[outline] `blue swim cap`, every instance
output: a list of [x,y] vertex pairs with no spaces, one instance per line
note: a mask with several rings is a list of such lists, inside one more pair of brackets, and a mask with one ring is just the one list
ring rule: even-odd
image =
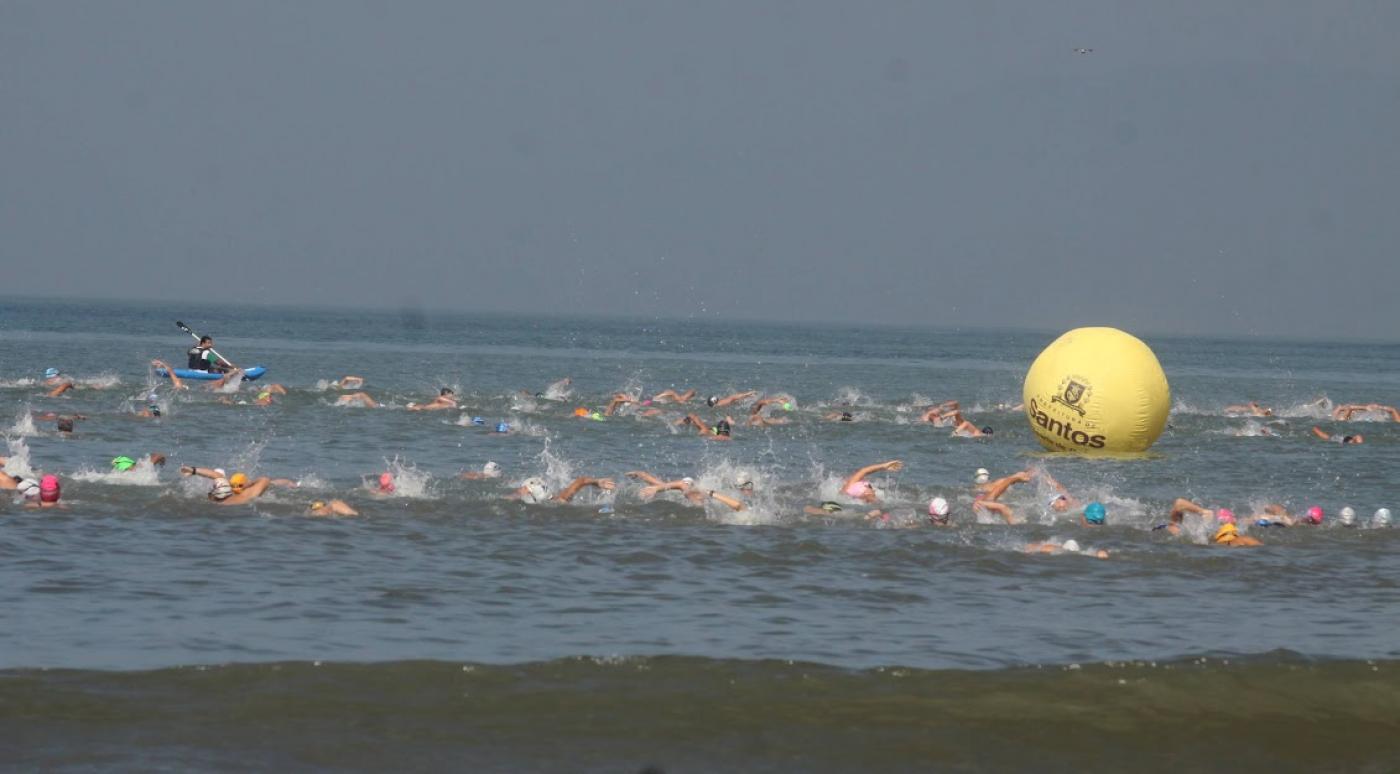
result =
[[1098,525],[1104,524],[1106,517],[1106,510],[1103,504],[1096,501],[1088,504],[1084,510],[1084,516],[1087,522]]
[[484,426],[485,422],[484,418],[479,416],[475,416],[471,418],[471,424],[478,426]]
[[57,368],[50,367],[45,370],[44,375],[45,378],[50,378],[57,377],[60,373]]
[[505,422],[497,423],[496,430],[497,433],[506,433],[510,430],[508,423]]

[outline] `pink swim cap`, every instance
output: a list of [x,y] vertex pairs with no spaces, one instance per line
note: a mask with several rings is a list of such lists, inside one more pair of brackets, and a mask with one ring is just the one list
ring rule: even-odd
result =
[[1236,519],[1234,513],[1230,510],[1226,508],[1220,508],[1216,514],[1218,522],[1225,523],[1235,523]]
[[56,502],[60,499],[61,491],[59,480],[55,475],[49,474],[43,476],[40,481],[40,498],[41,502]]
[[868,482],[861,480],[852,483],[846,487],[844,491],[847,496],[858,498],[863,497],[868,491],[872,490],[872,486]]
[[392,493],[396,490],[392,474],[388,472],[384,472],[379,477],[379,488],[381,492]]
[[1319,506],[1313,506],[1308,509],[1307,514],[1308,521],[1315,525],[1322,523],[1324,515],[1323,509]]

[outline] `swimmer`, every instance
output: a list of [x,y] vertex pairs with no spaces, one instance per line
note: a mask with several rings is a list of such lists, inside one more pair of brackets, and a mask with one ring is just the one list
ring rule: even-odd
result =
[[930,524],[937,526],[950,526],[950,507],[948,501],[942,497],[935,497],[930,502],[928,509],[928,515]]
[[944,426],[961,420],[959,402],[955,400],[950,400],[928,408],[921,414],[919,421],[933,424],[937,426]]
[[[1185,498],[1177,498],[1173,503],[1168,522],[1156,526],[1153,530],[1164,529],[1173,535],[1178,535],[1186,513],[1194,513],[1207,518],[1212,517],[1212,512],[1206,508]],[[1231,520],[1234,516],[1226,509],[1222,509],[1223,515],[1228,514]]]
[[1076,540],[1070,539],[1061,543],[1047,542],[1031,543],[1026,545],[1023,550],[1026,554],[1049,554],[1074,553],[1101,559],[1106,559],[1110,556],[1107,551],[1099,549],[1091,553],[1084,552]]
[[136,417],[149,418],[160,418],[162,415],[162,411],[158,402],[159,398],[158,393],[152,392],[146,396],[147,404],[145,408],[135,412]]
[[989,426],[985,426],[979,429],[971,422],[963,419],[950,434],[954,437],[969,438],[979,438],[992,436],[993,432],[993,428]]
[[61,433],[71,434],[74,429],[74,421],[75,417],[66,417],[59,417],[56,421],[56,430]]
[[876,488],[865,478],[877,472],[897,472],[902,470],[903,464],[901,460],[891,460],[886,462],[878,463],[862,467],[849,476],[842,484],[841,491],[847,496],[865,503],[875,503],[881,501]]
[[757,391],[746,391],[723,396],[711,396],[706,399],[706,406],[713,408],[724,407],[745,399],[753,397],[757,395]]
[[732,441],[732,418],[728,417],[721,419],[712,427],[708,426],[695,413],[686,416],[682,424],[688,424],[696,428],[700,435],[707,440],[720,441]]
[[60,373],[58,369],[50,367],[45,371],[44,378],[44,385],[52,388],[46,393],[46,397],[53,398],[60,396],[69,391],[75,388],[75,384],[72,380]]
[[1323,440],[1344,445],[1356,444],[1360,444],[1364,443],[1364,438],[1361,434],[1347,435],[1331,435],[1323,431],[1318,426],[1314,426],[1310,429],[1313,435]]
[[651,402],[656,403],[674,403],[681,404],[689,402],[696,395],[696,390],[692,388],[682,393],[678,393],[673,389],[667,389],[652,396]]
[[644,500],[652,499],[656,494],[666,491],[679,491],[690,502],[701,505],[707,500],[713,500],[721,503],[735,512],[744,511],[747,506],[739,500],[714,490],[703,491],[695,487],[693,478],[687,477],[674,481],[666,482],[644,471],[630,471],[627,476],[648,482],[648,486],[642,488],[638,494]]
[[39,494],[37,500],[26,497],[25,508],[67,508],[66,504],[61,503],[61,486],[58,477],[52,474],[46,474],[39,479]]
[[1391,511],[1387,508],[1380,508],[1375,511],[1371,523],[1372,528],[1387,528],[1391,526]]
[[1043,480],[1055,490],[1049,498],[1048,503],[1052,511],[1063,512],[1079,507],[1080,502],[1069,494],[1066,488],[1046,471],[1040,470],[1032,475]]
[[378,496],[386,496],[393,495],[397,490],[395,479],[392,473],[386,471],[378,475],[377,482],[377,487],[371,491],[371,494]]
[[1400,422],[1400,411],[1393,406],[1376,403],[1368,404],[1350,404],[1336,407],[1332,413],[1332,419],[1340,421],[1351,421],[1354,414],[1375,412],[1388,414],[1393,421]]
[[480,471],[465,471],[459,474],[459,478],[467,480],[485,480],[499,478],[502,472],[501,466],[492,460],[485,463]]
[[259,391],[253,403],[256,405],[264,406],[271,405],[273,401],[273,395],[285,395],[287,391],[282,385],[274,383],[265,386]]
[[175,370],[162,360],[157,359],[151,361],[151,366],[164,371],[170,381],[173,389],[180,390],[184,390],[188,388],[176,374]]
[[1103,526],[1106,522],[1106,509],[1102,503],[1096,501],[1090,503],[1084,507],[1082,514],[1083,522],[1084,526]]
[[808,515],[819,516],[827,516],[841,513],[844,509],[840,503],[833,501],[823,501],[817,506],[808,506],[804,507],[804,513]]
[[1343,506],[1338,513],[1338,521],[1341,526],[1347,528],[1354,528],[1356,525],[1356,514],[1354,509],[1349,506]]
[[826,414],[822,417],[825,421],[848,422],[855,422],[855,417],[850,411],[843,411],[837,412],[833,411]]
[[790,420],[786,418],[767,416],[763,414],[764,410],[770,406],[776,406],[785,411],[794,411],[795,403],[790,395],[775,395],[761,398],[751,406],[748,424],[754,426],[767,426],[788,424]]
[[343,407],[356,406],[367,408],[375,408],[379,406],[378,402],[365,392],[361,391],[338,396],[334,405]]
[[342,500],[336,499],[325,501],[314,501],[308,507],[306,515],[311,516],[325,517],[330,516],[352,517],[360,515],[357,511]]
[[550,496],[543,480],[537,477],[526,478],[521,486],[508,495],[506,499],[516,499],[528,504],[535,504],[547,502],[569,503],[583,488],[591,486],[604,491],[611,491],[615,489],[615,484],[611,478],[576,477],[570,484],[557,494]]
[[1234,523],[1225,523],[1217,530],[1212,539],[1212,543],[1232,548],[1263,546],[1261,542],[1249,536],[1240,534]]
[[330,382],[329,387],[341,390],[359,390],[363,387],[365,380],[361,376],[347,375],[337,380]]
[[[606,416],[612,416],[619,409],[624,406],[638,402],[635,397],[624,393],[615,393],[607,405],[602,413]],[[590,412],[587,408],[579,407],[574,410],[575,416],[586,419],[594,412]]]
[[[231,478],[226,478],[222,468],[201,468],[193,466],[181,466],[179,473],[184,476],[198,476],[211,479],[214,483],[207,495],[208,499],[219,505],[236,505],[248,503],[262,496],[270,485],[291,488],[297,487],[297,482],[284,478],[274,479],[264,476],[250,482],[245,474],[237,473]],[[238,485],[236,490],[234,484],[235,480]]]
[[1029,482],[1032,478],[1030,471],[1020,471],[987,484],[986,489],[978,494],[974,499],[972,506],[974,513],[985,511],[997,514],[1008,524],[1015,524],[1019,522],[1013,510],[1006,504],[999,502],[999,498],[1014,484]]
[[428,411],[450,409],[454,409],[458,407],[455,391],[448,387],[441,388],[438,396],[428,403],[422,404],[411,403],[407,404],[406,408],[411,411]]
[[1259,417],[1268,417],[1273,416],[1273,409],[1264,407],[1254,401],[1251,401],[1246,404],[1226,406],[1223,412],[1228,415],[1249,415]]

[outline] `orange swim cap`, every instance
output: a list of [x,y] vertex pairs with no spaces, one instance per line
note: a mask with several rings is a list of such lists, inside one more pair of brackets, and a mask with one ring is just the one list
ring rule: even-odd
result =
[[229,485],[236,491],[243,489],[248,484],[248,479],[247,475],[241,472],[237,472],[229,478]]
[[574,410],[574,415],[578,417],[587,417],[589,413],[588,409],[583,407],[579,407]]

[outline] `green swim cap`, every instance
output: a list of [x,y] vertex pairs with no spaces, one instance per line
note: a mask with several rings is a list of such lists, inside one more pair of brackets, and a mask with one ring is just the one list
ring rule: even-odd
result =
[[604,421],[604,417],[600,412],[594,411],[590,416],[591,419],[597,421]]
[[115,471],[127,471],[134,467],[136,463],[132,458],[125,456],[118,456],[111,461],[111,465]]
[[790,402],[784,402],[782,405],[783,410],[788,411],[793,410],[793,404]]

